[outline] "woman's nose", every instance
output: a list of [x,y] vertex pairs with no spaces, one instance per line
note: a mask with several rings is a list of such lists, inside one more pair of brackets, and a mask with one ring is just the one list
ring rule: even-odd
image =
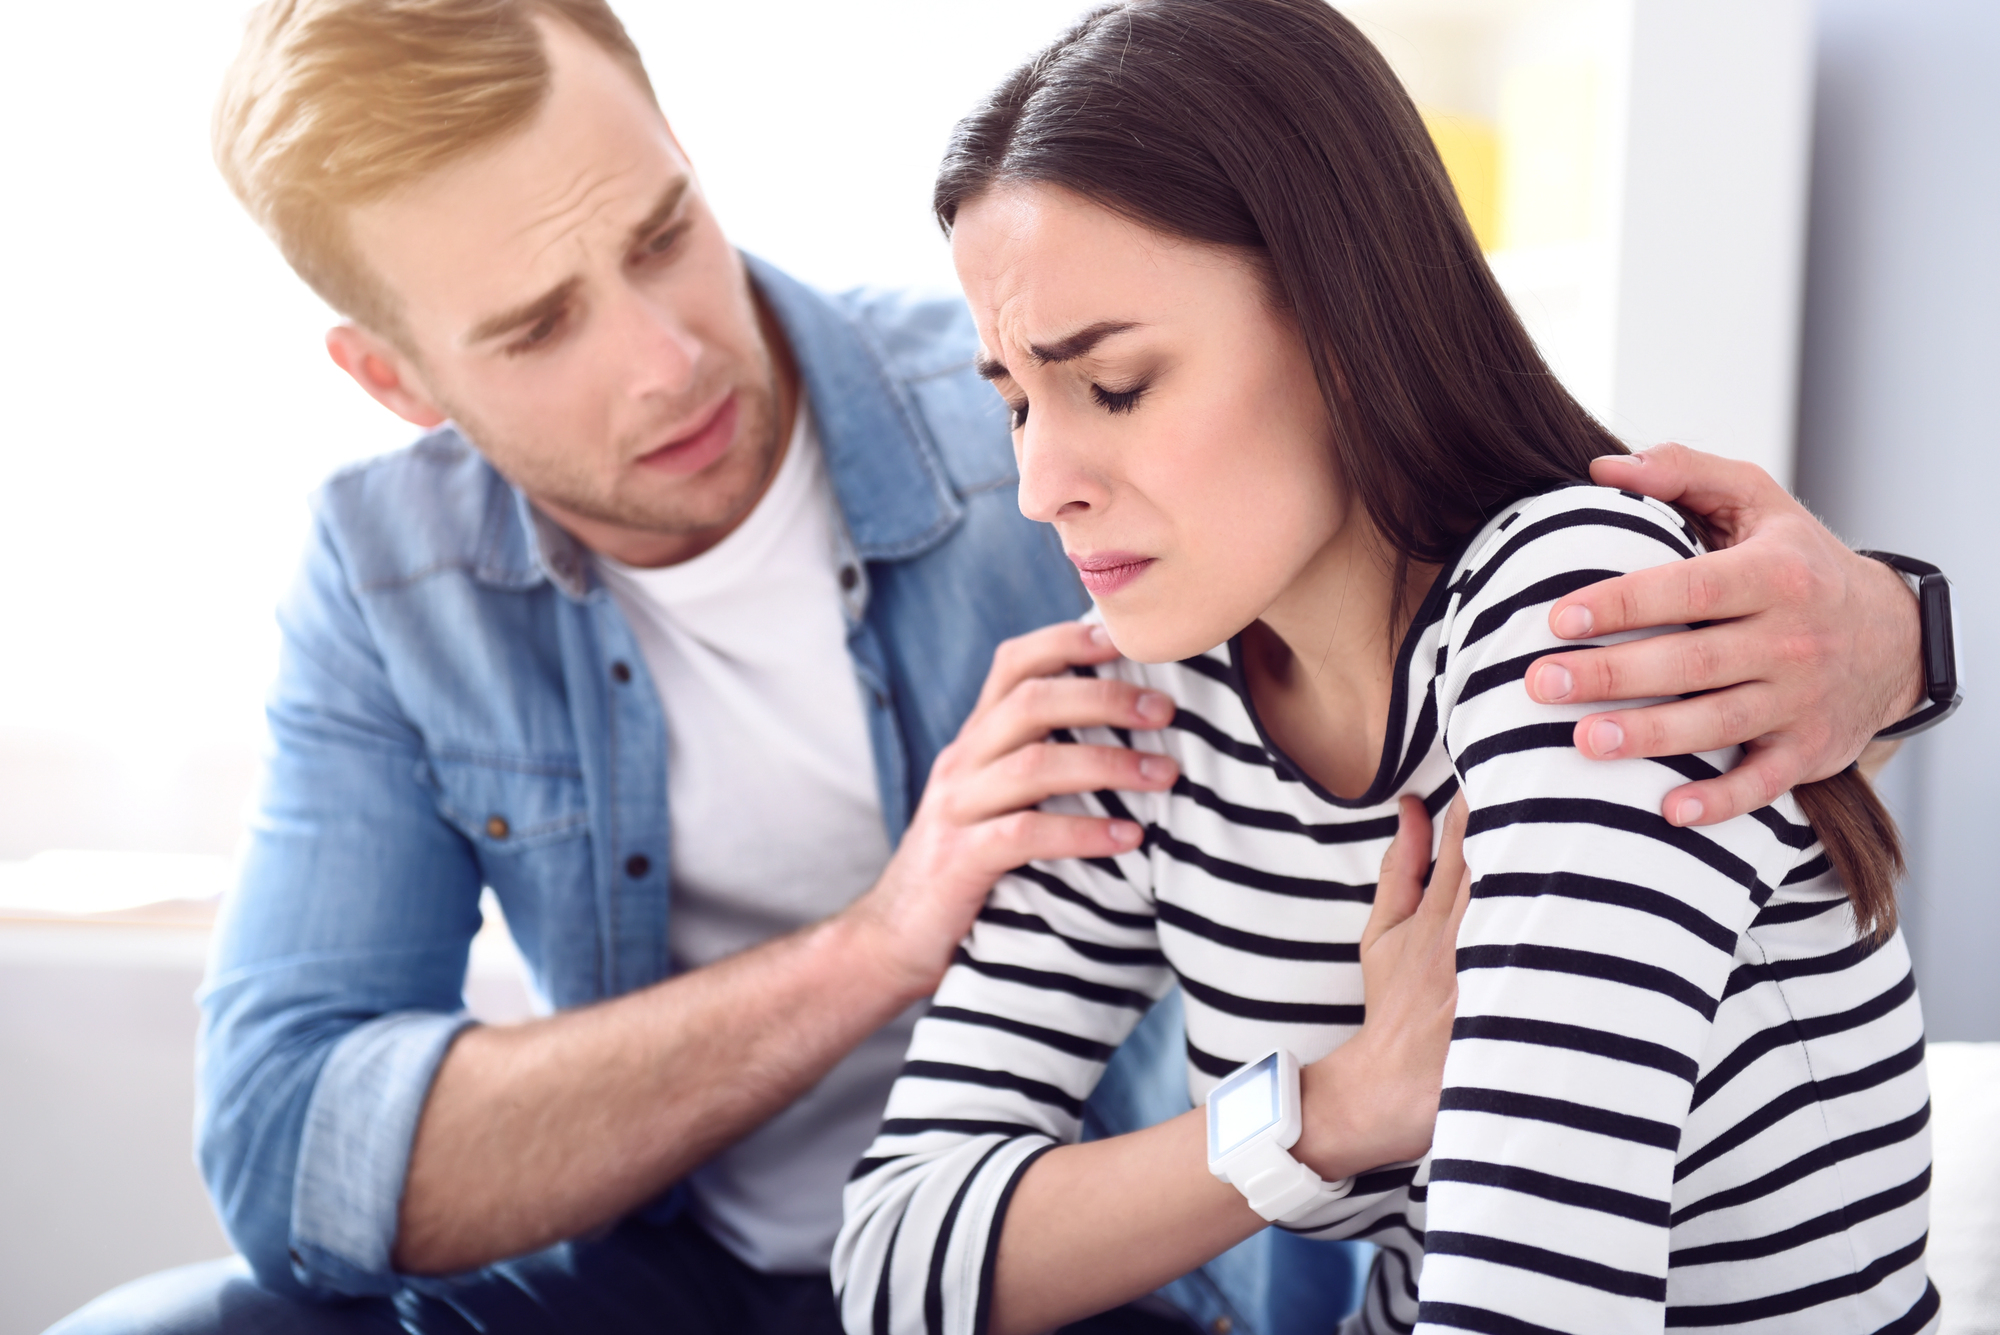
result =
[[1046,414],[1038,418],[1032,411],[1016,442],[1020,477],[1019,506],[1025,517],[1041,522],[1052,522],[1059,517],[1074,518],[1104,501],[1103,483],[1077,454],[1075,437]]

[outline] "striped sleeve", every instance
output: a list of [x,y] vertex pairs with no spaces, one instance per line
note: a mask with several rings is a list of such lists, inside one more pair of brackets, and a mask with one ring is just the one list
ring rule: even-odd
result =
[[[1172,982],[1158,942],[1143,853],[1107,860],[1035,864],[1002,878],[914,1034],[907,1063],[892,1091],[880,1133],[845,1189],[845,1222],[834,1251],[833,1272],[847,1331],[966,1335],[984,1329],[999,1225],[1015,1183],[1046,1148],[1078,1139],[1083,1106],[1112,1053]],[[1051,800],[1043,809],[1129,815],[1122,804],[1143,796]]]
[[1654,501],[1584,486],[1540,497],[1487,539],[1457,575],[1438,680],[1444,740],[1471,807],[1466,847],[1475,891],[1458,943],[1459,1000],[1429,1171],[1418,1323],[1425,1330],[1624,1332],[1661,1329],[1665,1314],[1676,1159],[1712,1023],[1730,978],[1735,942],[1810,837],[1787,799],[1772,808],[1708,829],[1674,829],[1658,815],[1663,796],[1692,773],[1725,768],[1732,755],[1610,762],[1586,761],[1571,744],[1572,726],[1589,708],[1538,706],[1527,697],[1522,674],[1538,654],[1565,648],[1547,629],[1554,600],[1594,580],[1692,556],[1692,541],[1672,512]]

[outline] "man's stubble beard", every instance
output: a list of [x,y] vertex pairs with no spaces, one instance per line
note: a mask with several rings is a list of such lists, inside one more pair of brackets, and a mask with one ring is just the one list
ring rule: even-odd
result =
[[[766,358],[756,383],[739,388],[737,438],[723,458],[702,473],[675,480],[662,497],[606,494],[601,484],[584,471],[565,468],[570,458],[560,452],[524,447],[456,404],[441,404],[478,451],[508,480],[537,502],[544,502],[591,522],[667,537],[695,537],[735,525],[753,508],[774,474],[782,447],[776,371]],[[631,452],[621,448],[618,458],[628,459]],[[731,485],[714,486],[725,476]]]

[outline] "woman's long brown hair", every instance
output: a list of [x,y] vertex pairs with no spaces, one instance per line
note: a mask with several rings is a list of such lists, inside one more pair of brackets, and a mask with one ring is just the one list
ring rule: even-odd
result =
[[[1016,72],[956,128],[936,184],[933,209],[948,232],[961,205],[1003,180],[1063,187],[1156,231],[1255,254],[1278,301],[1299,324],[1332,422],[1338,464],[1402,566],[1448,561],[1466,538],[1509,502],[1550,486],[1588,480],[1590,459],[1626,449],[1569,395],[1544,363],[1485,263],[1437,152],[1412,103],[1374,46],[1323,0],[1133,0],[1094,11]],[[1793,790],[1850,897],[1860,931],[1881,938],[1894,929],[1901,856],[1894,824],[1864,778],[1855,770]]]

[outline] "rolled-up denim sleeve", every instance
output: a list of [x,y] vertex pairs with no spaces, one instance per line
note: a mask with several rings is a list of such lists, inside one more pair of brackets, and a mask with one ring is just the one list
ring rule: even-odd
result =
[[470,844],[438,814],[420,737],[404,716],[333,536],[321,523],[281,613],[282,659],[268,707],[271,744],[239,882],[224,907],[203,993],[197,1140],[201,1169],[224,1225],[262,1283],[281,1292],[324,1298],[386,1293],[398,1286],[390,1262],[411,1143],[437,1067],[467,1018],[461,1009],[465,963],[479,920],[480,869]]

